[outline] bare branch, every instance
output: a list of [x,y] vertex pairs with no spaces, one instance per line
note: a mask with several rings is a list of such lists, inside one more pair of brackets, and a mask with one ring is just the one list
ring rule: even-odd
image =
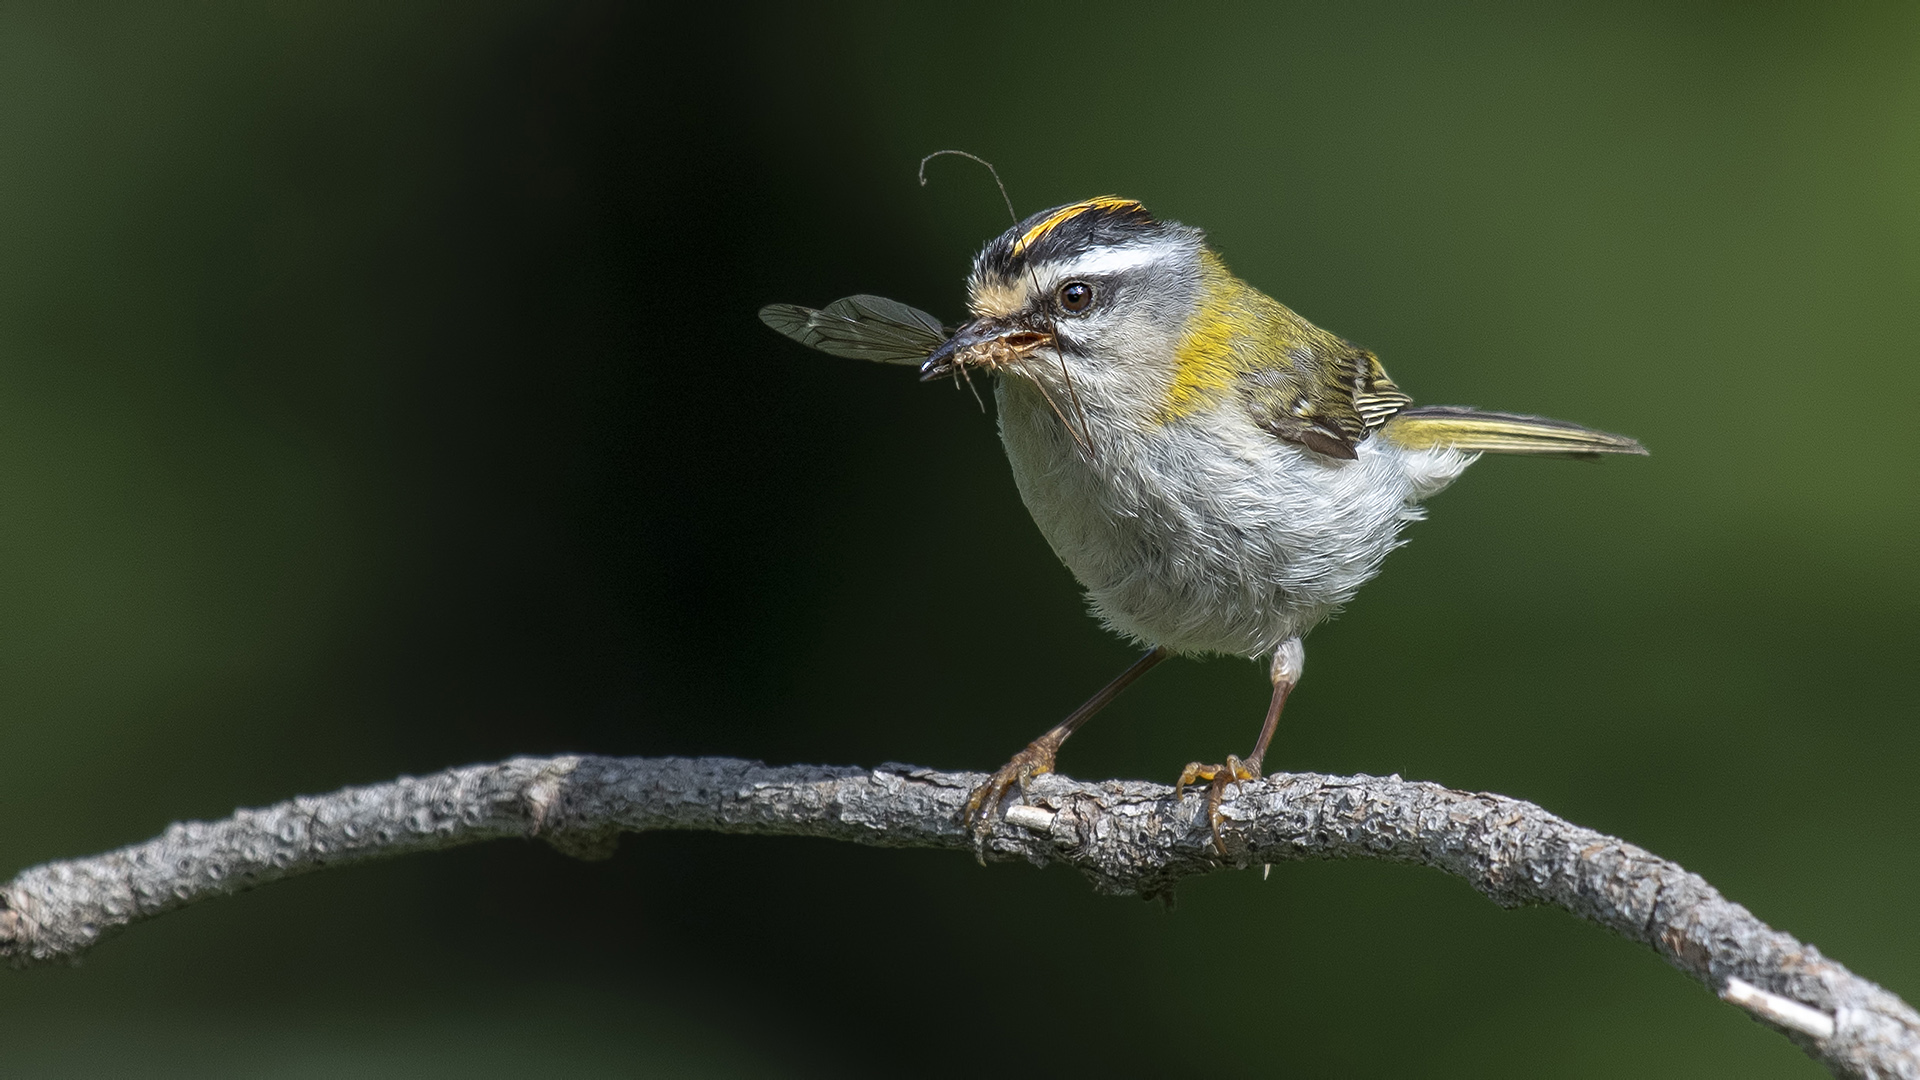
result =
[[[0,890],[0,955],[18,967],[72,958],[125,925],[189,904],[324,867],[499,838],[536,836],[582,858],[609,854],[620,832],[672,829],[816,836],[882,846],[972,849],[956,819],[967,794],[982,776],[909,767],[773,767],[731,759],[561,757],[516,759],[292,800],[216,822],[175,824],[157,839],[91,858],[51,863],[24,871]],[[1646,946],[1785,1036],[1840,1077],[1920,1079],[1920,1015],[1894,995],[1758,920],[1693,874],[1628,843],[1564,822],[1529,802],[1387,777],[1280,774],[1240,786],[1223,808],[1238,867],[1309,858],[1373,858],[1423,864],[1460,876],[1501,906],[1556,905]],[[1025,806],[1011,807],[984,856],[1073,866],[1103,892],[1161,897],[1187,876],[1233,867],[1214,854],[1199,793],[1176,805],[1167,786],[1131,781],[1083,783],[1052,775],[1037,779]]]

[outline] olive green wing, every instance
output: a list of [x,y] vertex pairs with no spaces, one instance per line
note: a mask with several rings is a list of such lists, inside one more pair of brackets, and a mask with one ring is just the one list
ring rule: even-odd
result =
[[1413,401],[1392,382],[1373,353],[1328,334],[1326,342],[1299,345],[1287,351],[1287,363],[1244,373],[1240,381],[1245,403],[1255,423],[1276,436],[1333,458],[1355,459],[1357,445]]
[[1381,435],[1389,441],[1412,450],[1446,447],[1468,452],[1587,458],[1605,454],[1647,455],[1648,451],[1636,439],[1567,422],[1529,415],[1497,412],[1454,406],[1432,406],[1407,410],[1394,416]]

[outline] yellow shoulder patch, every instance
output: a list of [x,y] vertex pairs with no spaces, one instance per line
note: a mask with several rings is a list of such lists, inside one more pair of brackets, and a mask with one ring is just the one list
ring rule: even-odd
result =
[[1141,207],[1138,201],[1109,195],[1094,198],[1062,207],[1031,228],[1018,239],[1011,249],[1010,256],[1017,257],[1051,231],[1070,219],[1092,210],[1123,210]]
[[1156,419],[1160,424],[1170,423],[1220,400],[1233,387],[1237,374],[1234,354],[1236,342],[1251,330],[1242,292],[1246,287],[1236,280],[1217,256],[1209,251],[1202,256],[1202,295],[1176,346],[1173,374]]

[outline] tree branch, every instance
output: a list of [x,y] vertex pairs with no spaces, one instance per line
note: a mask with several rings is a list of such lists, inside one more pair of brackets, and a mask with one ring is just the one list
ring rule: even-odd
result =
[[[1694,874],[1623,841],[1566,822],[1527,802],[1389,777],[1280,774],[1239,786],[1222,808],[1236,864],[1216,856],[1199,793],[1176,805],[1167,786],[1131,781],[1083,783],[1050,774],[1036,779],[1026,805],[1011,807],[983,855],[1073,866],[1105,893],[1166,896],[1183,877],[1234,867],[1310,858],[1371,858],[1423,864],[1462,877],[1501,906],[1556,905],[1644,945],[1772,1027],[1841,1077],[1920,1079],[1920,1015],[1894,995],[1754,918]],[[17,967],[73,958],[122,927],[185,905],[334,865],[508,837],[537,837],[581,858],[610,854],[620,832],[671,829],[814,836],[879,846],[972,849],[956,818],[969,790],[983,777],[909,767],[771,767],[735,759],[522,758],[292,800],[218,821],[174,824],[156,839],[106,854],[34,867],[0,888],[0,955]]]

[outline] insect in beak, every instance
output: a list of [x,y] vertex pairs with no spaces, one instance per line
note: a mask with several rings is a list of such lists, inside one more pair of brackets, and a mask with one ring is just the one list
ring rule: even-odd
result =
[[962,374],[969,368],[982,368],[991,372],[1016,364],[1039,349],[1052,343],[1053,335],[995,321],[979,320],[961,328],[954,335],[927,357],[920,370],[923,381]]

